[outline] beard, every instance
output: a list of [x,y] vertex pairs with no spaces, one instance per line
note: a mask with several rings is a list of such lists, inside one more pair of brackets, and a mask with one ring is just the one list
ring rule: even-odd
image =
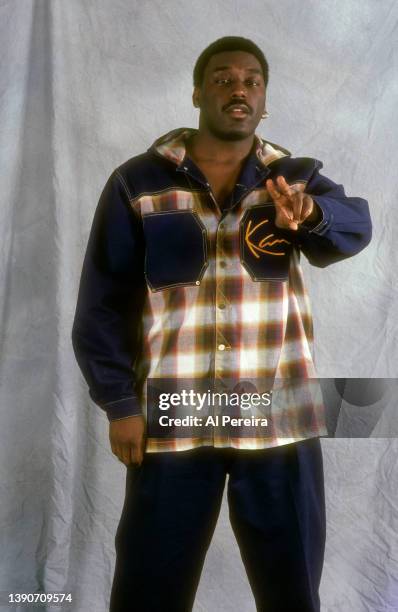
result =
[[216,137],[220,140],[229,141],[239,141],[245,139],[252,134],[249,132],[235,131],[231,129],[227,131],[223,131],[216,127],[212,128],[208,126],[209,131]]
[[210,118],[202,108],[200,120],[206,127],[209,132],[218,139],[220,140],[232,142],[233,141],[240,141],[245,139],[254,134],[254,129],[251,129],[249,125],[245,128],[235,128],[235,130],[233,126],[226,126],[224,127]]

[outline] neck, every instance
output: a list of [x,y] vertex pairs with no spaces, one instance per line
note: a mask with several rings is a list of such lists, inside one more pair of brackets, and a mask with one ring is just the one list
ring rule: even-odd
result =
[[254,140],[254,135],[249,136],[243,140],[229,141],[219,139],[208,131],[199,127],[199,131],[192,136],[187,144],[187,149],[190,155],[194,160],[206,162],[231,163],[239,163],[248,156],[252,148]]

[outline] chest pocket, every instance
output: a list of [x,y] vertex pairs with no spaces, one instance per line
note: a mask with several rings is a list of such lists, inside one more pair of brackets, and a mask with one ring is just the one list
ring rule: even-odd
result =
[[143,216],[143,222],[146,244],[145,271],[147,282],[152,291],[156,291],[173,287],[199,284],[208,264],[206,230],[196,213],[190,210],[169,211],[149,213]]
[[290,258],[293,248],[291,232],[280,229],[275,224],[275,207],[272,203],[256,205],[246,210],[240,223],[240,252],[241,262],[254,281],[286,281],[288,277]]

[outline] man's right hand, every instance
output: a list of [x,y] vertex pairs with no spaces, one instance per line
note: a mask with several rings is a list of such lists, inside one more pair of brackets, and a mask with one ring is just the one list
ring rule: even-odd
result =
[[118,420],[111,421],[109,425],[109,437],[113,454],[122,462],[127,466],[131,464],[136,464],[140,465],[142,463],[145,446],[145,420],[142,415],[138,415]]

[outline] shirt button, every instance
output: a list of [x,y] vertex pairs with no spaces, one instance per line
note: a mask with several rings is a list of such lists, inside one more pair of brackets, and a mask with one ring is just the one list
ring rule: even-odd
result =
[[200,285],[200,281],[196,281],[195,283],[196,285]]
[[223,351],[224,351],[226,347],[225,346],[224,344],[219,344],[218,346],[218,350]]
[[218,303],[218,308],[221,309],[225,309],[226,305],[224,303],[220,303],[219,305]]
[[219,263],[220,267],[225,268],[226,266],[226,262],[223,260],[222,259]]

